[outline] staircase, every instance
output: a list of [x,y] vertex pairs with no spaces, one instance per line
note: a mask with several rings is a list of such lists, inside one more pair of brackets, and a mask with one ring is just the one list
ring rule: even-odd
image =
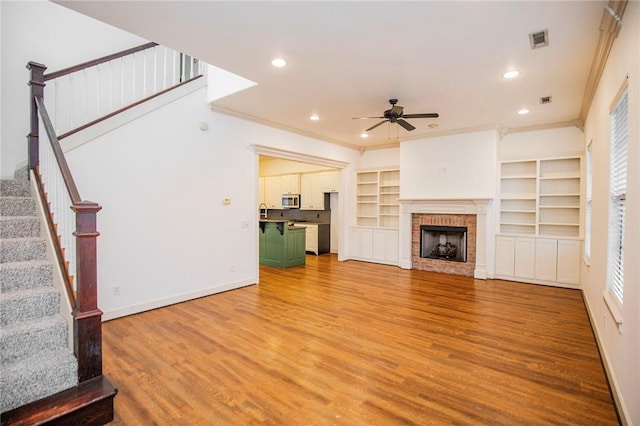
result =
[[31,197],[30,182],[25,179],[0,181],[0,282],[1,286],[0,303],[0,324],[2,332],[0,339],[0,385],[1,403],[0,412],[4,412],[77,385],[77,360],[68,348],[68,324],[60,313],[61,294],[52,284],[53,265],[46,260],[46,242],[40,235],[40,220],[36,215],[36,200]]

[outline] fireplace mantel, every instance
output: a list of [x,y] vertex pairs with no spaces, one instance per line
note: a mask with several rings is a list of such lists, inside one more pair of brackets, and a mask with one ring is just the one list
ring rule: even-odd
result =
[[488,231],[493,229],[488,222],[492,216],[487,214],[494,198],[448,198],[426,199],[399,199],[400,207],[400,233],[399,237],[400,249],[400,267],[407,269],[412,269],[411,249],[412,243],[411,214],[472,214],[477,215],[476,246],[476,263],[474,273],[475,278],[488,279],[487,266],[487,256],[491,251],[493,238],[489,238]]

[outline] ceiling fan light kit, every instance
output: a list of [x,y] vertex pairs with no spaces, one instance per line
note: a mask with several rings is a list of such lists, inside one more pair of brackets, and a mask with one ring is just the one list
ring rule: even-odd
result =
[[384,112],[383,116],[375,117],[358,117],[353,119],[382,119],[382,121],[365,130],[366,133],[387,122],[396,123],[408,131],[415,130],[415,126],[406,121],[405,118],[411,119],[424,118],[439,118],[439,113],[433,113],[404,114],[404,107],[397,105],[398,99],[390,99],[389,102],[392,107]]

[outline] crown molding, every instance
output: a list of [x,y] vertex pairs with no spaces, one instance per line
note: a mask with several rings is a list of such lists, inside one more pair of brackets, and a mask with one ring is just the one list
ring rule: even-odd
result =
[[584,123],[592,103],[598,85],[615,39],[616,39],[622,25],[622,20],[627,4],[627,0],[610,0],[607,6],[603,11],[600,27],[600,35],[592,63],[587,82],[580,112],[579,120]]

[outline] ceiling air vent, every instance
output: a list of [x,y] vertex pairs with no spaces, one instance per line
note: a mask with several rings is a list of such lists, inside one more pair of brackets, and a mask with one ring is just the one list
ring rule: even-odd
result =
[[548,46],[549,43],[548,38],[548,31],[546,28],[545,30],[529,34],[530,43],[532,49]]
[[552,97],[550,96],[540,97],[540,104],[546,104],[551,103],[552,99]]

